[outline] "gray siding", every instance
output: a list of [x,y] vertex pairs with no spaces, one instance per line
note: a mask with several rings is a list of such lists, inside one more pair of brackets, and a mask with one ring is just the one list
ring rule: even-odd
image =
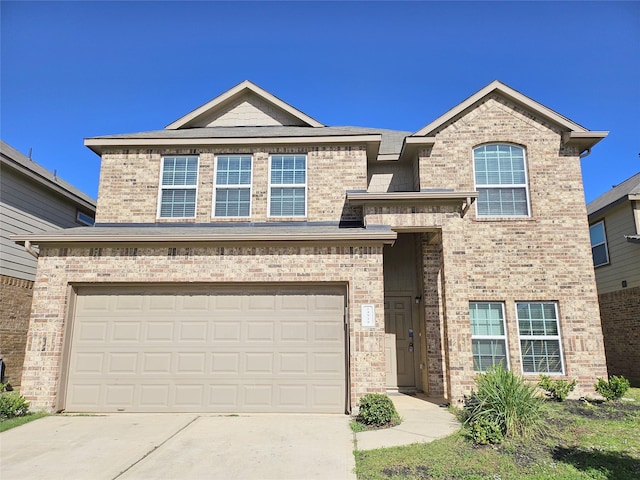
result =
[[23,246],[18,245],[9,238],[11,235],[38,232],[57,229],[58,227],[48,222],[42,220],[26,212],[22,211],[4,203],[0,203],[0,218],[2,218],[2,222],[0,222],[0,273],[13,277],[33,281],[35,277],[36,266],[37,262],[35,258],[26,252]]
[[18,173],[14,169],[3,166],[0,177],[0,202],[42,219],[47,222],[64,228],[81,226],[76,221],[76,205],[68,199],[45,188],[41,185]]
[[626,202],[608,211],[605,216],[590,220],[592,225],[604,218],[607,243],[609,254],[610,264],[595,268],[597,286],[599,294],[613,292],[622,289],[622,281],[626,280],[628,289],[640,286],[640,245],[628,242],[623,236],[636,233],[633,211],[630,202]]

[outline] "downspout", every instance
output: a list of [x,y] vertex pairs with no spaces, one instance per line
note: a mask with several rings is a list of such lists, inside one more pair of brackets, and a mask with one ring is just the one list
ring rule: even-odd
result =
[[589,148],[580,153],[579,158],[582,159],[590,155],[591,153],[591,148]]
[[25,240],[25,242],[24,246],[26,251],[35,258],[38,259],[39,257],[39,253],[33,248],[31,243],[29,240]]

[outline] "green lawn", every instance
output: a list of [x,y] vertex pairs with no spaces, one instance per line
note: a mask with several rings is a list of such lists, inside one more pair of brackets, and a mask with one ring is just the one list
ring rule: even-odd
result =
[[7,430],[11,429],[38,419],[44,417],[49,414],[45,412],[37,412],[35,413],[31,413],[25,416],[11,418],[9,419],[0,420],[0,432],[3,432]]
[[498,446],[475,446],[459,432],[446,438],[430,443],[360,452],[356,452],[356,472],[359,480],[378,479],[445,479],[496,480],[519,479],[577,480],[584,479],[607,480],[640,480],[640,388],[629,389],[625,397],[635,400],[612,403],[588,403],[576,401],[567,401],[563,403],[548,402],[545,406],[545,426],[541,435],[534,439],[523,441],[508,441]]

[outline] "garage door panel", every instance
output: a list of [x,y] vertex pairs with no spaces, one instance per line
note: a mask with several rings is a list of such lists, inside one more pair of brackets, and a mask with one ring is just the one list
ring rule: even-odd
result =
[[67,393],[67,411],[120,411],[253,412],[343,412],[345,395],[344,312],[344,295],[338,288],[318,295],[311,290],[288,289],[286,293],[266,288],[259,292],[228,291],[224,290],[181,294],[178,289],[148,289],[133,292],[118,288],[80,289],[76,306]]

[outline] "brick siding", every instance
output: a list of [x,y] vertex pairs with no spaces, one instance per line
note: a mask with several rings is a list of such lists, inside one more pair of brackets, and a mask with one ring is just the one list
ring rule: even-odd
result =
[[[57,397],[63,387],[60,383],[62,365],[65,318],[70,307],[68,285],[90,283],[94,285],[114,283],[182,283],[205,282],[216,283],[245,282],[303,282],[307,283],[330,282],[348,285],[351,354],[350,359],[351,385],[351,401],[354,406],[363,394],[373,392],[384,392],[386,388],[384,340],[383,281],[382,246],[354,245],[350,246],[286,247],[279,246],[231,247],[192,247],[188,250],[179,246],[175,256],[168,256],[166,247],[152,247],[138,248],[135,256],[122,255],[124,248],[102,248],[98,257],[90,248],[47,248],[41,249],[33,303],[33,310],[27,343],[25,369],[22,381],[22,392],[35,408],[53,410],[57,407]],[[364,303],[374,303],[376,311],[376,328],[362,328],[360,324],[360,306]]]
[[631,381],[634,386],[640,387],[640,286],[631,289],[618,291],[599,295],[602,325],[609,375],[622,375]]
[[33,282],[2,275],[0,275],[0,324],[0,356],[5,364],[5,375],[12,387],[20,387],[25,353],[25,349],[33,291]]

